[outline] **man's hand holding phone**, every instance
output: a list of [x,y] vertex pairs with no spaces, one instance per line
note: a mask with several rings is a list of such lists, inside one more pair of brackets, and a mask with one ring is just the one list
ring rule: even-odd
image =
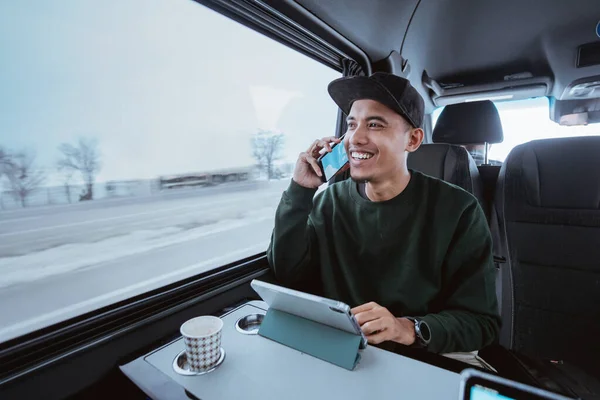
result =
[[317,140],[309,147],[307,151],[300,154],[296,164],[293,176],[293,180],[301,186],[312,189],[318,188],[323,182],[323,173],[317,160],[320,156],[320,152],[323,148],[327,152],[332,152],[331,142],[338,144],[342,141],[335,137],[326,137],[321,139]]
[[[293,180],[300,185],[307,188],[315,189],[325,182],[324,172],[319,160],[321,156],[332,152],[332,148],[336,146],[342,146],[342,151],[344,151],[341,138],[331,137],[325,137],[314,142],[307,151],[300,154],[294,171]],[[349,164],[347,164],[335,173],[343,172],[349,168]]]

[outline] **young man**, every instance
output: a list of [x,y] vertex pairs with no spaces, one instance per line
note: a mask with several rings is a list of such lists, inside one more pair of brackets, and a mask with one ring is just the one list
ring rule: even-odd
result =
[[317,139],[298,159],[291,184],[284,193],[276,214],[275,225],[267,256],[277,279],[288,286],[306,278],[322,282],[324,296],[343,301],[350,305],[370,344],[388,342],[426,347],[433,352],[473,351],[488,345],[496,338],[499,328],[491,236],[482,209],[472,195],[457,187],[407,168],[407,154],[418,149],[423,139],[423,99],[407,80],[391,74],[377,73],[369,77],[340,78],[328,86],[329,94],[347,116],[348,129],[343,144],[348,154],[351,179],[334,184],[312,199],[322,181],[317,159],[320,150],[331,151],[330,142],[340,142],[334,138]]

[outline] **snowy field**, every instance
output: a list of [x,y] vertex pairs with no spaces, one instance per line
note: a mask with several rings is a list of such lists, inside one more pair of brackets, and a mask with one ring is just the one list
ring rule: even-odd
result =
[[26,210],[0,212],[0,311],[2,318],[0,329],[0,342],[30,331],[158,287],[265,250],[269,243],[275,209],[289,180],[266,183],[181,191],[149,198],[34,208]]

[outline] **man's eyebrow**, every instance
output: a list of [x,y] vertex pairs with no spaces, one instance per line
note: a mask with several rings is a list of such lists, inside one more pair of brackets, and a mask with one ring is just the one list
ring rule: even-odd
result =
[[370,116],[365,119],[368,121],[373,121],[373,120],[382,122],[383,123],[388,124],[388,122],[384,117],[376,115],[372,116]]
[[[367,121],[379,121],[383,123],[388,124],[388,122],[384,117],[376,115],[374,115],[366,118]],[[346,119],[346,122],[355,121],[356,119],[356,118],[352,116],[348,116]]]

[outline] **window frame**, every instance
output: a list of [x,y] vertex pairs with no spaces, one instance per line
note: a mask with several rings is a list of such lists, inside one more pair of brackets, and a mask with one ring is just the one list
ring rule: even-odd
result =
[[[350,59],[359,64],[368,75],[372,72],[370,61],[366,53],[297,3],[292,1],[270,0],[192,0],[274,40],[340,72],[343,72],[343,59]],[[293,15],[293,19],[288,16]]]
[[[78,316],[10,340],[0,344],[0,393],[6,386],[16,384],[30,376],[47,371],[58,364],[74,358],[135,331],[146,328],[180,312],[184,309],[198,305],[233,288],[248,284],[250,280],[267,273],[269,269],[265,252],[257,254],[122,301]],[[295,2],[235,0],[192,0],[209,8],[315,60],[342,73],[344,60],[351,60],[359,64],[368,74],[372,69],[365,53]],[[122,359],[122,354],[112,354],[115,361]],[[336,135],[340,136],[342,125],[338,123]],[[340,121],[340,112],[332,117]],[[293,15],[293,19],[286,15]]]

